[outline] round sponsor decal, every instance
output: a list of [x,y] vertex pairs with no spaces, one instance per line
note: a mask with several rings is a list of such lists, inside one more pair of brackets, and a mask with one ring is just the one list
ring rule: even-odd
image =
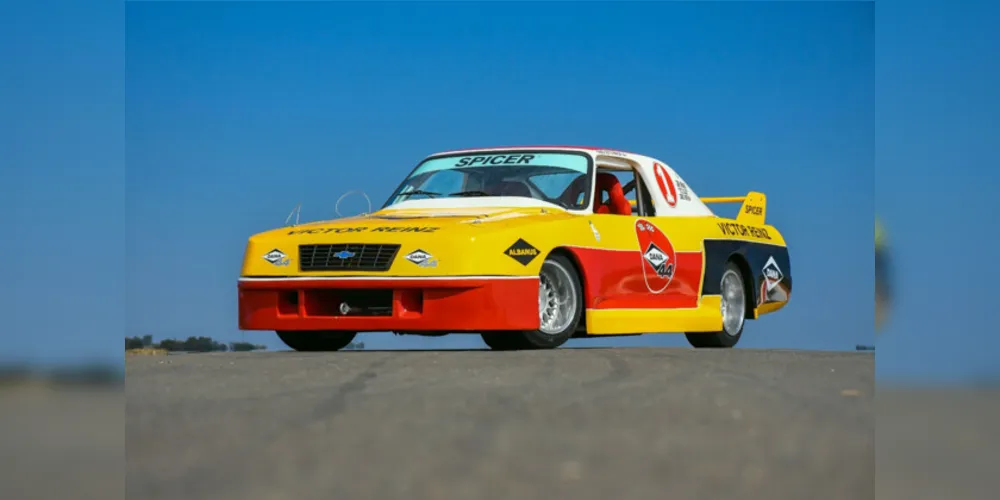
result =
[[673,180],[664,166],[659,163],[654,163],[653,168],[659,189],[661,193],[670,207],[675,207],[677,203],[677,192]]
[[640,251],[641,261],[645,283],[650,293],[659,293],[665,290],[672,280],[675,273],[676,258],[674,249],[668,237],[650,222],[644,219],[637,219],[635,228]]

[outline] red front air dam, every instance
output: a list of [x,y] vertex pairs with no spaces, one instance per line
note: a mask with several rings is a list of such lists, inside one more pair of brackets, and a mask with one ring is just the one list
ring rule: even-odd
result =
[[[241,278],[239,285],[239,329],[244,330],[277,330],[414,331],[448,332],[502,330],[533,330],[539,327],[538,302],[538,277],[487,277],[435,279],[351,278],[306,279],[302,278]],[[344,315],[339,307],[342,303],[365,309],[367,315],[358,317],[356,310]]]

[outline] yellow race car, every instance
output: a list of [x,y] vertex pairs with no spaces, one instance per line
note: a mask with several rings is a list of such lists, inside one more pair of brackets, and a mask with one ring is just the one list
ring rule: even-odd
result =
[[[683,332],[694,347],[734,347],[740,339],[746,321],[780,309],[789,301],[792,281],[788,249],[780,232],[766,223],[766,196],[755,191],[741,197],[700,198],[669,165],[654,158],[616,150],[568,146],[492,148],[443,152],[426,157],[403,180],[380,209],[362,215],[284,227],[249,237],[239,280],[239,327],[244,330],[273,330],[291,348],[302,351],[338,350],[348,345],[358,332],[376,331],[418,335],[479,334],[488,346],[497,350],[555,348],[572,338],[629,335],[659,332]],[[742,203],[736,218],[720,218],[707,205],[714,203]]]

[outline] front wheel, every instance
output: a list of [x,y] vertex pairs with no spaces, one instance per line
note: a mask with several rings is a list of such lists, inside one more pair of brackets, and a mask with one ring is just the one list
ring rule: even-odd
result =
[[735,263],[729,262],[723,274],[720,284],[721,302],[722,330],[718,332],[694,332],[685,334],[688,341],[694,348],[730,348],[735,346],[741,337],[745,321],[747,304],[746,295],[746,288],[741,270]]
[[338,331],[276,331],[279,338],[289,347],[296,351],[305,352],[314,352],[337,351],[342,349],[350,344],[356,336],[356,332]]
[[580,279],[573,264],[567,257],[556,254],[548,257],[543,264],[539,276],[538,304],[539,308],[539,329],[530,331],[508,332],[487,332],[482,334],[483,340],[492,350],[539,349],[549,349],[559,347],[572,337],[577,328],[583,313],[583,294]]

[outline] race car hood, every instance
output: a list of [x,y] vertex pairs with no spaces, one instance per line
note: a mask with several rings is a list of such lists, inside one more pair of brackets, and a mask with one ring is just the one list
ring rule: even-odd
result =
[[[244,260],[243,275],[290,275],[298,271],[299,245],[335,244],[370,245],[381,244],[400,245],[396,260],[417,250],[441,257],[441,264],[435,272],[467,272],[459,269],[459,262],[474,263],[477,251],[486,248],[492,253],[500,252],[511,243],[511,235],[533,226],[576,216],[563,210],[543,207],[460,207],[456,208],[416,208],[381,210],[371,214],[290,226],[257,234],[249,239]],[[411,274],[420,268],[404,267],[400,271]],[[394,262],[393,272],[400,266]],[[493,246],[504,245],[494,251]],[[267,257],[273,253],[279,258]]]

